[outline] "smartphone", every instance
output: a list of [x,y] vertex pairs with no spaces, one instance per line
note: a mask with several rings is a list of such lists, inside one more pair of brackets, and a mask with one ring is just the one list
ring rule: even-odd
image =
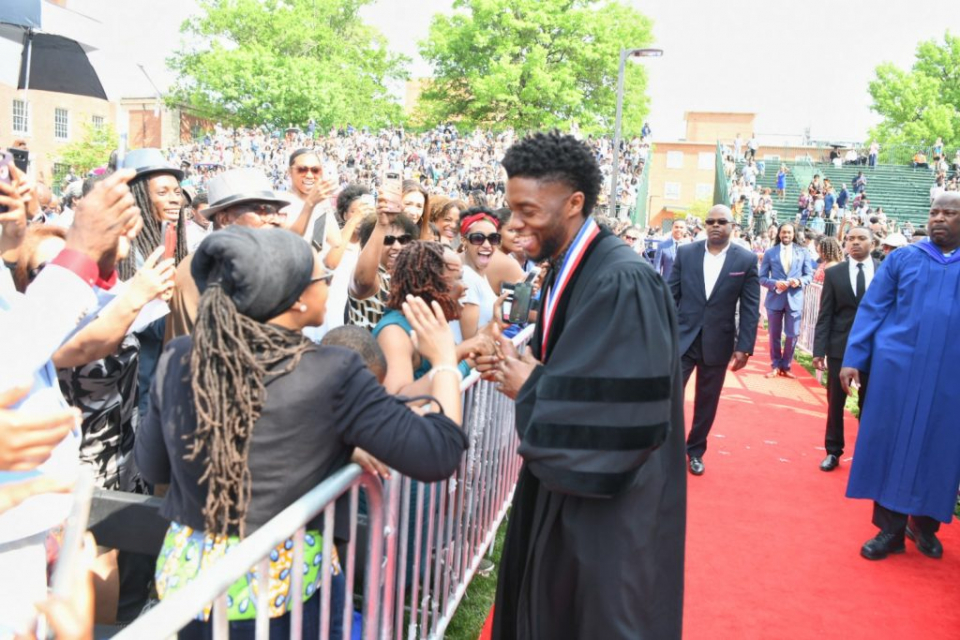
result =
[[[0,158],[0,180],[8,185],[12,183],[12,173],[10,168],[13,163],[13,157],[9,152],[4,152]],[[6,212],[8,207],[0,205],[0,213]]]
[[391,171],[385,171],[381,190],[383,199],[388,203],[389,211],[398,213],[402,211],[402,180],[399,172]]
[[13,161],[15,165],[20,171],[22,173],[26,174],[27,172],[29,160],[29,152],[23,149],[13,148],[9,148],[8,151],[13,157]]
[[177,238],[177,228],[176,224],[169,223],[165,223],[163,235],[164,237],[164,248],[163,259],[170,259],[175,258],[176,254]]

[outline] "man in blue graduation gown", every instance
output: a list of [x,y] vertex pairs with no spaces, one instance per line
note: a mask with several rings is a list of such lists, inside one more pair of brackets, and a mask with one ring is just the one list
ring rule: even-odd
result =
[[931,206],[928,223],[929,239],[894,250],[882,263],[860,305],[848,341],[840,377],[845,390],[859,381],[859,372],[869,372],[870,386],[863,412],[846,496],[874,500],[873,522],[881,531],[861,547],[861,556],[875,561],[905,550],[904,536],[913,539],[922,554],[940,559],[943,548],[936,535],[940,522],[949,523],[953,516],[957,488],[960,483],[960,431],[956,408],[960,407],[960,343],[957,339],[960,313],[960,193],[948,192],[939,195]]
[[531,136],[511,147],[502,161],[509,177],[506,194],[518,228],[518,241],[530,258],[552,262],[543,285],[539,318],[529,354],[520,356],[508,340],[499,341],[505,357],[478,358],[478,367],[507,396],[516,399],[516,423],[523,462],[502,556],[492,634],[496,640],[585,639],[624,640],[681,638],[684,559],[686,478],[684,459],[683,391],[674,303],[666,283],[636,253],[589,217],[603,180],[590,149],[572,137],[554,133]]

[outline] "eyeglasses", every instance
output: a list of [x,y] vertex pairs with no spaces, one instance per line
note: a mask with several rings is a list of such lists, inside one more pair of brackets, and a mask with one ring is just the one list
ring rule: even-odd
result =
[[640,239],[639,238],[638,236],[632,236],[628,235],[623,237],[624,240],[631,243],[635,242]]
[[301,166],[299,165],[292,168],[300,175],[306,175],[308,172],[314,175],[320,175],[322,171],[322,166]]
[[325,273],[319,276],[311,278],[309,282],[310,285],[314,284],[318,282],[323,282],[328,285],[332,279],[334,274],[332,271],[326,271]]
[[706,227],[707,226],[724,226],[730,223],[732,221],[725,219],[706,219],[704,223]]
[[231,208],[230,212],[239,216],[248,213],[252,213],[262,218],[273,217],[286,217],[286,212],[282,212],[276,205],[268,204],[242,204]]
[[485,242],[489,242],[491,246],[499,246],[502,241],[502,235],[496,232],[488,235],[478,232],[467,234],[466,238],[471,245],[478,246],[482,246]]
[[406,245],[413,241],[413,237],[409,234],[404,234],[399,236],[387,235],[384,236],[384,246],[392,246],[396,241],[402,246]]

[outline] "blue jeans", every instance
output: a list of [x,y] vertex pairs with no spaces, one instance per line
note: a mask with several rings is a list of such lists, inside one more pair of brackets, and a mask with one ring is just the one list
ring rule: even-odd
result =
[[[771,310],[767,311],[770,343],[770,356],[772,368],[789,371],[792,362],[798,335],[801,317],[800,311],[782,310]],[[784,336],[782,346],[780,340]]]

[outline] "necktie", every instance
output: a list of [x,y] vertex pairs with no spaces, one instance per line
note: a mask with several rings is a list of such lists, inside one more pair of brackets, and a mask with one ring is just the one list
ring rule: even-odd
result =
[[858,271],[856,279],[856,300],[861,300],[865,292],[866,286],[864,267],[863,263],[858,263],[857,265]]
[[792,250],[788,247],[784,249],[786,252],[784,258],[784,268],[787,276],[789,276],[792,264]]

